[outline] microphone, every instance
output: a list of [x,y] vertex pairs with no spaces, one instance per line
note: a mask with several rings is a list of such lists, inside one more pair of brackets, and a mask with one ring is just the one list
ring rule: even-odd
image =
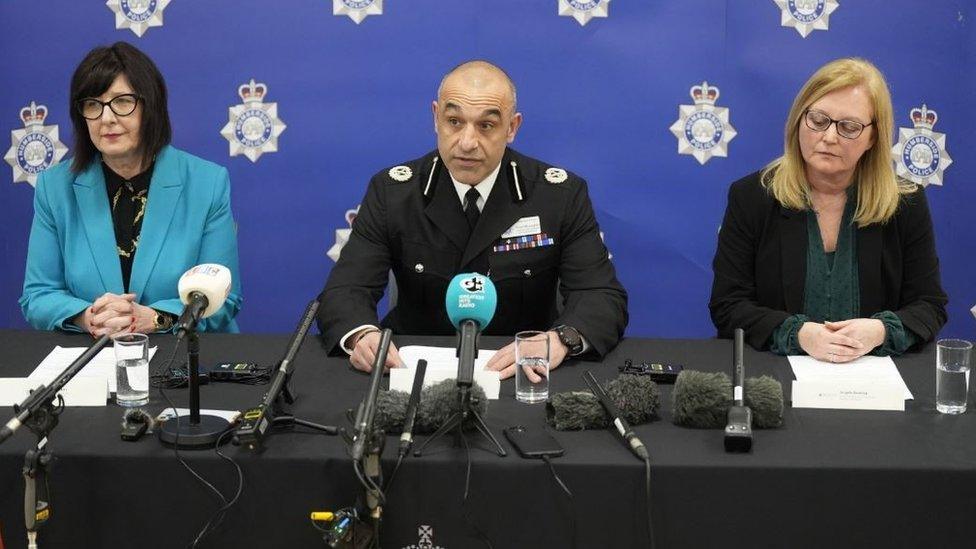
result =
[[622,437],[626,440],[631,450],[637,457],[643,461],[649,460],[649,454],[646,448],[640,440],[635,434],[623,416],[593,375],[591,371],[587,370],[582,377],[592,392],[598,399],[612,419],[613,423]]
[[235,443],[244,444],[253,450],[260,446],[267,431],[274,420],[274,404],[284,390],[287,402],[292,401],[287,389],[287,384],[291,376],[292,364],[296,356],[305,340],[313,322],[320,303],[317,298],[309,303],[280,363],[273,380],[261,403],[258,407],[244,411],[241,422],[233,435]]
[[30,416],[55,399],[59,391],[105,347],[112,339],[107,333],[100,338],[67,367],[48,385],[41,385],[36,388],[18,405],[14,406],[15,416],[8,421],[0,430],[0,443],[11,437]]
[[413,442],[413,430],[423,386],[427,365],[427,361],[422,359],[418,361],[414,377],[412,389],[406,410],[405,418],[403,422],[403,432],[401,436],[398,451],[398,457],[402,458],[408,454]]
[[[460,410],[459,389],[453,379],[447,379],[422,389],[415,420],[413,432],[429,434],[435,432]],[[373,426],[375,430],[394,433],[403,431],[406,420],[406,410],[411,395],[402,391],[380,391],[377,400]],[[476,384],[470,388],[471,399],[473,410],[482,415],[486,412],[488,403],[482,388]]]
[[451,322],[459,332],[457,351],[458,362],[457,385],[471,387],[474,379],[474,363],[478,353],[478,335],[491,321],[497,305],[497,293],[494,285],[489,278],[478,273],[463,273],[455,276],[449,283],[445,298],[446,311]]
[[384,367],[392,337],[392,330],[388,328],[383,330],[373,365],[368,391],[364,403],[359,407],[355,421],[355,433],[351,449],[351,455],[354,461],[362,460],[365,450],[366,440],[371,429],[376,411],[376,404]]
[[[589,391],[569,391],[552,395],[546,405],[546,419],[548,424],[557,430],[580,430],[606,428],[612,419],[603,407],[597,397]],[[643,424],[657,416],[660,405],[660,392],[656,383],[647,376],[640,375],[622,374],[607,384],[606,391],[612,401],[618,405],[623,417],[631,424]]]
[[733,353],[733,401],[728,411],[724,439],[724,447],[727,452],[751,452],[753,438],[752,427],[752,413],[750,408],[744,405],[743,385],[744,375],[744,332],[740,327],[734,330]]
[[188,331],[194,331],[199,320],[213,315],[221,308],[230,292],[232,280],[230,269],[218,264],[208,263],[195,266],[185,272],[179,280],[178,285],[179,296],[185,306],[177,322],[177,327],[180,338]]
[[[708,429],[725,427],[728,411],[731,405],[732,383],[728,375],[722,372],[710,373],[692,370],[684,370],[678,375],[672,393],[672,422],[677,425],[686,427]],[[752,411],[753,427],[762,429],[782,427],[784,420],[784,402],[782,383],[772,377],[765,375],[757,378],[746,378],[743,386],[744,402]]]

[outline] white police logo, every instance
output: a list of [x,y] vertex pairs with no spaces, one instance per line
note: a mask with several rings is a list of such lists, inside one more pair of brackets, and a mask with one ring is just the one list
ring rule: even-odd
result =
[[360,24],[368,15],[381,15],[383,7],[382,4],[383,0],[333,0],[333,14],[337,16],[344,15],[348,15],[356,24]]
[[355,209],[347,210],[345,214],[345,219],[349,227],[345,228],[336,229],[335,234],[336,235],[335,242],[327,252],[327,256],[335,262],[337,262],[341,254],[343,248],[350,238],[352,225],[361,206],[357,205]]
[[781,27],[794,27],[799,34],[805,38],[814,30],[828,30],[829,16],[839,7],[838,0],[773,0],[781,10]]
[[560,168],[550,167],[545,171],[544,176],[546,180],[550,183],[554,184],[558,184],[564,182],[568,178],[568,174],[565,170]]
[[410,167],[404,165],[400,165],[392,168],[388,171],[388,175],[393,179],[398,182],[406,182],[412,177],[413,173]]
[[116,29],[129,29],[139,37],[143,35],[149,27],[158,27],[163,25],[163,11],[171,0],[109,0],[105,3],[116,15]]
[[418,529],[419,540],[417,544],[412,544],[404,547],[403,549],[447,549],[438,545],[434,545],[433,539],[434,535],[432,527],[427,525],[421,525]]
[[929,109],[924,103],[921,108],[913,108],[909,114],[915,128],[899,128],[899,142],[892,147],[892,156],[896,166],[896,174],[923,186],[932,185],[942,185],[944,170],[953,162],[945,148],[946,138],[945,134],[931,131],[938,119],[936,111]]
[[251,79],[250,82],[239,87],[239,94],[244,103],[229,107],[229,121],[220,132],[229,142],[231,156],[243,154],[254,163],[264,153],[277,151],[277,139],[287,126],[277,117],[277,104],[262,102],[268,90],[267,85]]
[[581,26],[586,25],[593,17],[600,17],[604,18],[608,17],[608,5],[611,0],[558,0],[558,14],[561,16],[570,16],[576,19]]
[[714,106],[720,94],[719,88],[709,85],[706,81],[690,88],[690,94],[696,105],[679,105],[679,118],[669,129],[678,138],[678,153],[692,155],[703,165],[713,156],[726,157],[728,143],[736,136],[736,130],[730,125],[728,108]]
[[58,125],[43,125],[48,112],[47,106],[38,105],[33,101],[19,112],[25,128],[11,131],[12,145],[4,158],[13,168],[13,182],[27,182],[32,186],[36,185],[37,174],[60,161],[67,152],[67,147],[59,141]]

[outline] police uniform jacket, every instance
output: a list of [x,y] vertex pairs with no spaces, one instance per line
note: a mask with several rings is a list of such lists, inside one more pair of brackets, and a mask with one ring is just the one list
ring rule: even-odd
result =
[[[587,339],[592,351],[601,356],[617,344],[627,323],[627,297],[603,244],[584,179],[507,149],[494,185],[474,229],[470,229],[448,170],[435,151],[417,159],[374,175],[352,226],[351,235],[322,292],[318,320],[325,347],[337,354],[341,337],[363,324],[377,324],[376,304],[382,295],[391,269],[397,283],[397,302],[380,324],[398,334],[439,335],[456,333],[446,314],[445,295],[448,283],[456,274],[486,267],[498,293],[497,311],[483,334],[512,336],[520,330],[546,330],[562,324],[575,328]],[[541,234],[522,239],[546,243],[550,237],[553,243],[533,247],[501,236],[521,218],[539,217]]]

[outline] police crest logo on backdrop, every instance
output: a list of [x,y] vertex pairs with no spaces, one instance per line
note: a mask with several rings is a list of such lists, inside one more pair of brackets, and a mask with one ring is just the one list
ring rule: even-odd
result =
[[337,262],[341,254],[342,249],[348,241],[351,234],[351,228],[354,221],[358,214],[360,206],[358,204],[355,209],[347,210],[345,214],[345,219],[349,228],[344,228],[336,229],[335,233],[336,237],[335,242],[327,252],[327,256],[335,262]]
[[251,79],[248,83],[241,85],[238,92],[244,103],[229,107],[229,120],[220,133],[229,141],[229,153],[231,157],[243,154],[254,163],[263,154],[277,151],[278,138],[287,126],[277,117],[277,103],[265,103],[264,99],[268,91],[267,85]]
[[358,25],[369,15],[381,15],[383,8],[382,4],[383,0],[333,0],[333,14],[337,16],[346,15]]
[[781,27],[793,27],[804,39],[814,30],[828,30],[830,16],[839,6],[837,0],[773,0],[781,10]]
[[171,0],[109,0],[105,3],[116,15],[116,29],[129,29],[140,38],[151,27],[159,27],[163,25],[163,12]]
[[558,0],[558,15],[572,17],[582,26],[586,25],[593,17],[600,17],[604,18],[608,17],[608,5],[611,0]]
[[899,128],[899,142],[892,147],[892,155],[898,175],[923,186],[943,184],[944,171],[953,162],[946,150],[946,135],[931,130],[939,118],[936,111],[929,109],[924,103],[920,108],[914,108],[909,112],[914,128]]
[[695,105],[679,105],[679,119],[669,128],[678,140],[678,153],[692,155],[703,165],[713,156],[726,157],[728,144],[736,135],[736,131],[729,122],[729,108],[715,106],[721,90],[705,81],[700,85],[691,86],[690,93]]
[[13,182],[27,182],[32,186],[36,185],[37,174],[60,161],[67,152],[67,148],[59,139],[58,125],[43,125],[49,111],[45,105],[38,105],[33,100],[29,105],[20,110],[20,117],[24,125],[24,129],[16,129],[11,132],[12,144],[4,158],[13,168]]

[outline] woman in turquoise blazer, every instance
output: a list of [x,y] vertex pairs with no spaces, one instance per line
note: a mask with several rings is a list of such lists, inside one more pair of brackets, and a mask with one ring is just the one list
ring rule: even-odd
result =
[[23,295],[19,301],[26,319],[37,329],[84,331],[96,336],[123,331],[149,332],[170,330],[183,307],[177,294],[178,279],[189,268],[200,263],[218,263],[230,269],[234,285],[220,311],[199,323],[200,330],[238,332],[235,317],[241,305],[236,232],[230,206],[229,179],[227,169],[169,146],[171,132],[166,106],[166,89],[161,74],[149,58],[132,46],[122,42],[90,52],[76,70],[71,87],[72,115],[75,137],[75,155],[70,166],[63,163],[41,173],[37,181]]

